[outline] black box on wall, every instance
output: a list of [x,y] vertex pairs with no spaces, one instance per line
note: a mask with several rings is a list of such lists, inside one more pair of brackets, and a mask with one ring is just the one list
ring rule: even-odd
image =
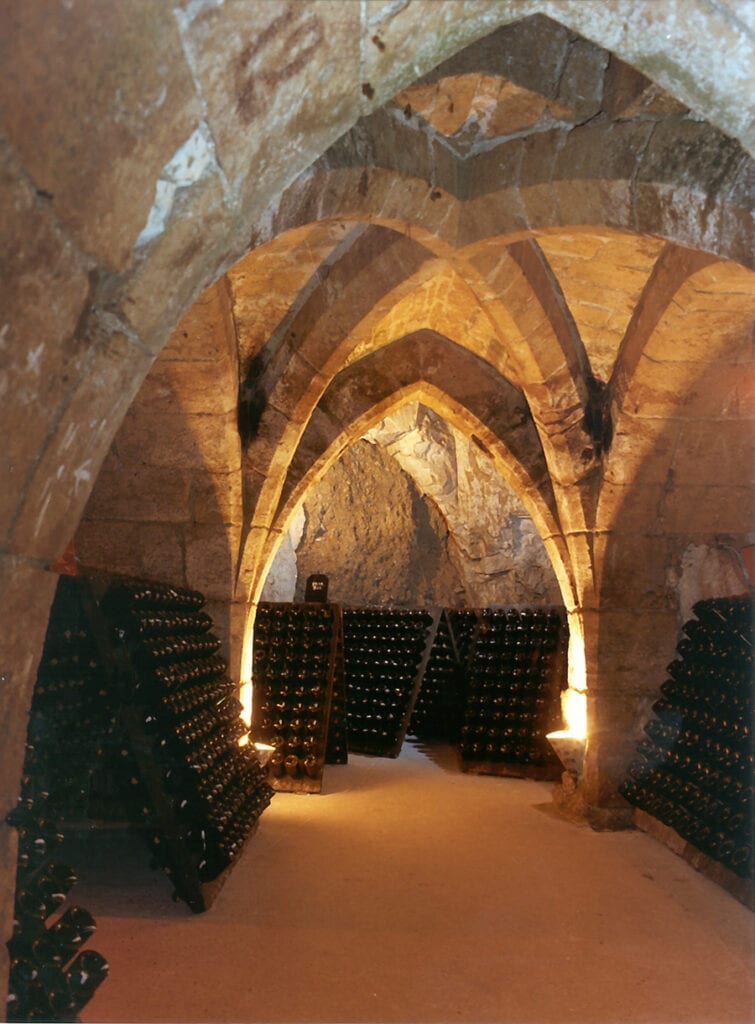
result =
[[312,574],[307,580],[305,594],[305,602],[327,602],[329,581],[327,575],[323,574]]

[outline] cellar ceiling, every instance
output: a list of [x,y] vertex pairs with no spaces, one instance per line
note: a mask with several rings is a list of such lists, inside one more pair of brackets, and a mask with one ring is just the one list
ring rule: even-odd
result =
[[[226,554],[217,593],[234,590],[238,600],[254,599],[299,502],[347,447],[402,403],[420,401],[477,442],[520,496],[546,544],[567,605],[583,603],[603,585],[606,547],[622,528],[638,534],[654,523],[671,535],[688,527],[687,501],[697,487],[695,531],[744,531],[751,499],[742,472],[752,414],[752,383],[747,371],[753,309],[749,215],[744,208],[752,162],[738,145],[614,56],[539,14],[501,29],[453,57],[360,121],[288,187],[258,222],[250,249],[189,311],[162,353],[115,441],[102,479],[116,479],[137,449],[143,472],[165,469],[176,470],[176,488],[213,507],[202,524]],[[94,520],[121,514],[97,486],[79,534],[90,551]],[[155,419],[172,408],[186,430],[171,426],[171,456],[159,454]],[[174,451],[183,444],[196,451],[181,464]],[[195,565],[187,545],[175,565]],[[139,502],[140,485],[133,476],[129,501]],[[196,463],[199,468],[188,483],[179,475]]]

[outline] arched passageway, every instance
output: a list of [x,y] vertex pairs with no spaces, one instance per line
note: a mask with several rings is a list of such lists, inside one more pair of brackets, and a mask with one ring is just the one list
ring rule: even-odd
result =
[[[45,567],[60,555],[85,512],[76,542],[86,562],[181,579],[208,591],[238,667],[248,602],[255,599],[296,491],[314,478],[331,445],[407,386],[468,426],[474,421],[520,487],[553,554],[584,640],[591,711],[586,800],[609,804],[679,622],[677,583],[690,547],[721,562],[753,539],[748,487],[753,401],[744,367],[752,310],[748,129],[741,85],[751,65],[748,31],[726,7],[637,4],[623,20],[576,1],[555,6],[479,4],[472,14],[443,3],[434,31],[427,32],[425,5],[412,2],[398,10],[304,4],[161,7],[92,4],[92,10],[13,8],[7,16],[0,104],[6,133],[2,152],[7,271],[0,339],[7,373],[3,412],[9,485],[4,492],[4,667],[0,704],[10,739],[0,754],[4,807],[14,803],[28,706],[55,578]],[[521,402],[521,447],[513,449],[506,410],[462,391],[468,372]],[[1,826],[9,864],[14,838]]]

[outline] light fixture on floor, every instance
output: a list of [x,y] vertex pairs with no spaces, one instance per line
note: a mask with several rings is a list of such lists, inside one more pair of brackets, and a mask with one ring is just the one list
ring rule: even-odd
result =
[[269,761],[271,756],[275,749],[274,747],[264,743],[254,742],[254,747],[259,761],[262,766],[266,766]]
[[546,738],[554,750],[565,769],[573,773],[579,779],[582,773],[584,755],[585,739],[576,736],[566,730],[547,733]]
[[586,733],[586,693],[570,687],[562,693],[562,712],[567,724],[567,729],[549,733],[545,736],[566,770],[574,774],[577,782],[582,775]]

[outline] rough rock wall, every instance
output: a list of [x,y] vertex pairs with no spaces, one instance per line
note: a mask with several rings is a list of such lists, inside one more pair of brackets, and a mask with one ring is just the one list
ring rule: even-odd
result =
[[465,603],[470,606],[562,603],[555,575],[540,537],[520,498],[498,473],[489,457],[457,430],[426,407],[413,402],[382,421],[366,438],[373,443],[383,446],[414,480],[420,490],[437,505],[455,541],[452,555],[465,587]]
[[[329,574],[331,599],[352,605],[366,604],[471,606],[560,603],[560,592],[541,539],[517,495],[498,475],[488,457],[441,418],[415,402],[394,413],[349,450],[310,493],[304,505],[305,529],[296,523],[282,545],[267,579],[262,599],[281,600],[302,599],[307,576],[315,571]],[[296,551],[297,585],[293,588],[291,552]]]
[[458,604],[464,588],[448,551],[454,545],[438,509],[423,497],[394,459],[379,447],[360,441],[347,451],[315,487],[305,503],[305,528],[297,553],[298,575],[296,600],[302,600],[308,575],[323,571],[330,577],[329,599],[348,605],[409,607]]

